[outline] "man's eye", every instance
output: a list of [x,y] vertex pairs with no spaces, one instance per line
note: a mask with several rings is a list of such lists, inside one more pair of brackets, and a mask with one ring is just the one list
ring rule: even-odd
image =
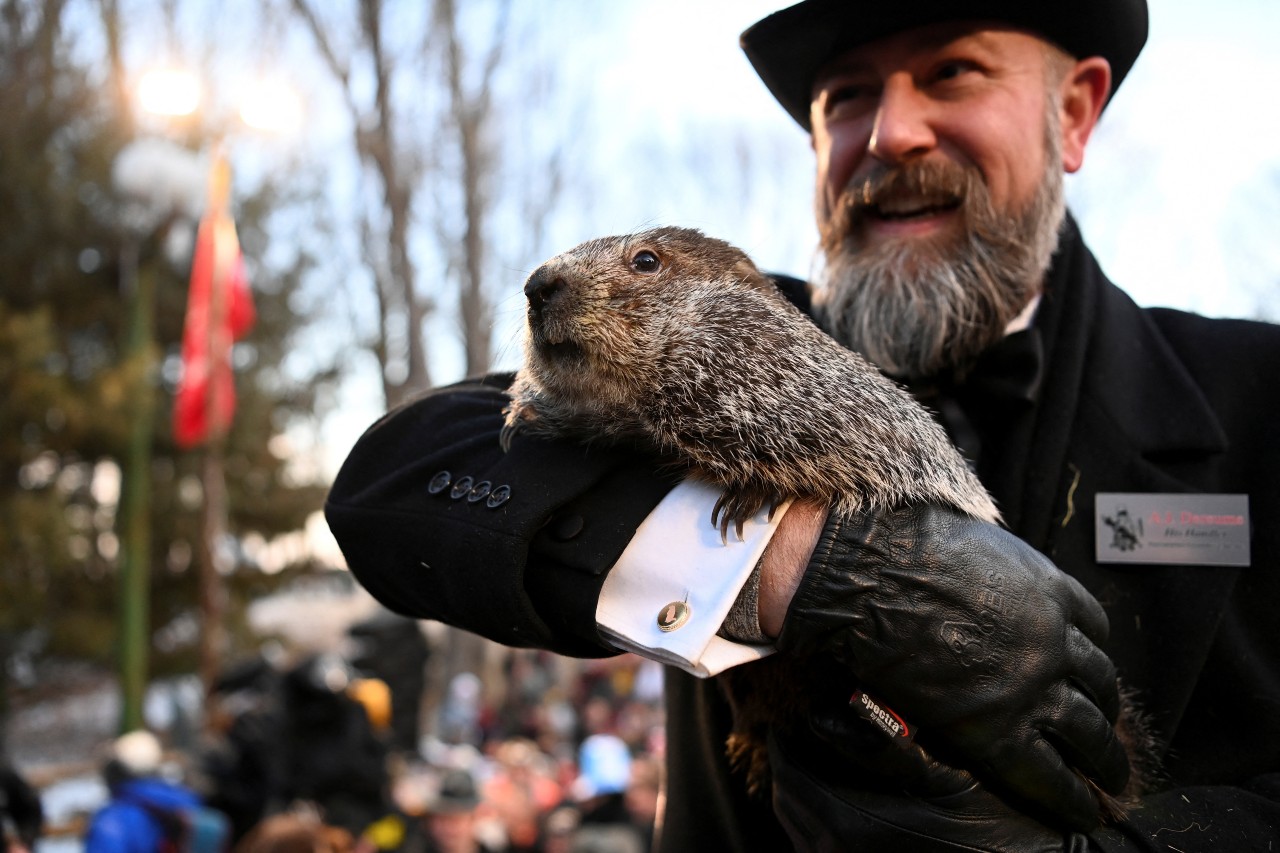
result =
[[630,263],[631,268],[636,272],[645,274],[658,272],[661,266],[661,262],[658,256],[653,252],[649,250],[641,250],[634,255]]
[[822,112],[826,117],[832,117],[837,114],[857,114],[866,109],[875,93],[873,87],[863,82],[848,82],[842,83],[832,82],[823,88],[819,95]]
[[829,88],[825,93],[826,110],[829,112],[837,106],[843,104],[858,100],[867,94],[867,87],[856,84],[847,84]]
[[856,85],[846,85],[830,90],[828,96],[828,100],[834,102],[839,102],[847,100],[855,99],[863,93],[863,87]]
[[968,72],[976,70],[976,65],[971,62],[963,60],[952,60],[941,64],[936,70],[934,74],[934,79],[939,82],[943,82],[956,79]]

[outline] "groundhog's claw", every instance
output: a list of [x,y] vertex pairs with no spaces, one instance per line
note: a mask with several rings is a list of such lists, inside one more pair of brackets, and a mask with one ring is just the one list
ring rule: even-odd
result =
[[720,529],[722,541],[727,542],[729,526],[733,526],[739,540],[743,541],[743,528],[746,521],[755,516],[764,506],[770,506],[770,516],[777,501],[775,496],[759,491],[747,489],[736,489],[725,492],[717,501],[712,511],[712,523]]
[[504,452],[509,451],[512,440],[519,431],[524,422],[532,419],[532,412],[527,405],[514,398],[503,410],[504,418],[504,423],[499,436],[501,446]]

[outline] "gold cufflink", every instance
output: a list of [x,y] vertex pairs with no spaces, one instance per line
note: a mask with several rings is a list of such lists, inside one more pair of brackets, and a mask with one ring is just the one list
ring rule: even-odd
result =
[[683,626],[691,616],[691,608],[686,601],[674,601],[662,608],[657,617],[657,625],[662,632],[672,632]]

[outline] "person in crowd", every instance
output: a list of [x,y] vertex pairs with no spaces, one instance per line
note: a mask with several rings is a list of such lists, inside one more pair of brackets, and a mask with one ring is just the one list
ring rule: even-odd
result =
[[134,730],[123,735],[112,742],[102,773],[109,793],[109,801],[91,817],[84,841],[84,853],[157,853],[172,844],[181,824],[179,812],[201,806],[200,797],[189,787],[164,779],[160,774],[163,755],[161,744],[154,734],[145,730]]
[[305,802],[317,805],[326,824],[345,829],[355,837],[388,812],[390,805],[390,777],[387,762],[387,745],[379,738],[364,706],[348,694],[353,674],[344,661],[333,655],[312,655],[295,664],[285,675],[282,691],[286,724],[277,748],[282,750],[286,764],[279,801],[284,803]]
[[404,853],[506,853],[507,847],[498,847],[481,839],[481,829],[478,811],[482,802],[478,786],[471,771],[459,767],[443,771],[438,790],[422,817],[411,826],[400,849]]
[[564,792],[551,774],[550,758],[539,751],[534,742],[525,738],[510,738],[494,745],[495,770],[483,783],[481,788],[486,806],[503,825],[511,853],[532,853],[539,847],[542,818],[563,800]]
[[224,811],[231,820],[236,841],[268,816],[289,811],[298,802],[318,806],[326,823],[343,828],[354,837],[389,810],[388,730],[392,713],[388,689],[377,679],[359,678],[341,657],[330,654],[310,654],[282,669],[260,656],[230,667],[215,686],[216,699],[211,724],[212,742],[202,753],[200,765],[211,790],[210,804]]
[[633,755],[630,771],[630,775],[625,794],[625,804],[632,823],[638,830],[642,839],[642,849],[646,851],[652,850],[658,816],[662,784],[662,772],[661,763],[650,754]]
[[303,811],[292,811],[275,814],[265,818],[252,828],[233,848],[233,853],[356,853],[355,840],[347,830],[325,824],[315,812]]
[[230,820],[233,843],[242,838],[265,817],[283,810],[288,804],[283,801],[287,758],[283,745],[286,722],[283,701],[283,675],[267,657],[258,655],[228,667],[215,683],[207,734],[208,741],[200,756],[200,768],[209,788],[208,803],[226,814]]
[[0,764],[0,839],[3,843],[3,853],[31,853],[43,828],[44,812],[40,795],[17,770],[7,764]]
[[627,792],[631,781],[632,759],[629,749],[618,736],[610,734],[594,734],[584,740],[579,750],[579,775],[571,788],[571,794],[581,815],[572,846],[573,851],[600,853],[646,853],[645,835],[636,824],[628,807]]
[[441,739],[447,743],[478,745],[483,738],[482,725],[483,698],[480,678],[472,672],[460,672],[450,680],[439,713],[439,730]]
[[415,754],[419,746],[422,699],[426,685],[426,670],[431,650],[418,622],[381,609],[371,617],[351,626],[347,633],[353,648],[347,657],[353,667],[363,675],[385,683],[390,692],[389,745],[393,751],[408,755]]
[[574,853],[574,841],[581,818],[580,812],[572,805],[563,805],[551,811],[545,819],[543,833],[543,853]]
[[[1270,609],[1280,597],[1280,454],[1273,427],[1280,409],[1270,378],[1280,360],[1280,328],[1136,306],[1100,269],[1063,201],[1063,174],[1079,170],[1101,115],[1139,56],[1149,28],[1146,0],[899,0],[806,0],[755,23],[740,40],[762,82],[811,139],[821,264],[809,284],[778,276],[778,286],[838,341],[905,385],[936,415],[999,504],[1004,524],[986,524],[931,505],[891,506],[848,517],[799,499],[721,543],[702,544],[717,495],[693,482],[675,483],[660,461],[626,448],[517,436],[505,450],[499,439],[511,375],[480,376],[411,401],[374,424],[353,448],[330,492],[325,514],[356,578],[396,612],[443,621],[505,643],[591,657],[632,650],[666,663],[667,786],[659,850],[772,851],[791,849],[1140,849],[1173,830],[1180,849],[1262,849],[1280,825],[1280,644]],[[723,675],[775,651],[827,654],[837,661],[813,691],[851,682],[911,724],[911,744],[874,740],[843,696],[796,732],[772,741],[773,799],[753,798],[723,756],[729,717]],[[1116,673],[1141,697],[1152,729],[1144,749],[1162,764],[1137,808],[1118,824],[1103,824],[1090,785],[1118,793],[1132,772],[1113,727],[1121,702]],[[1122,508],[1143,521],[1143,547],[1115,547],[1104,520]],[[1229,156],[1233,129],[1218,127],[1205,157]],[[1204,178],[1204,164],[1188,164],[1189,186]]]

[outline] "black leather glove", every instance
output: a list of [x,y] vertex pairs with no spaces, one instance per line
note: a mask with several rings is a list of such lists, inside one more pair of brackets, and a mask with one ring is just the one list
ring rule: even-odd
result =
[[1010,807],[967,773],[939,762],[911,741],[890,738],[846,708],[816,711],[811,732],[773,733],[769,746],[774,810],[797,850],[813,853],[835,853],[853,849],[947,853],[980,850],[996,853],[1057,853],[1088,850],[1086,837],[1053,829]]
[[846,518],[831,516],[784,620],[778,648],[807,655],[829,654],[849,668],[869,691],[917,728],[919,742],[946,762],[971,772],[981,781],[1039,815],[1083,831],[1098,824],[1098,806],[1086,783],[1071,768],[1077,768],[1106,791],[1119,792],[1128,778],[1128,760],[1112,729],[1120,704],[1114,666],[1096,644],[1104,641],[1109,627],[1103,609],[1083,587],[1018,538],[996,526],[941,507],[919,506]]

